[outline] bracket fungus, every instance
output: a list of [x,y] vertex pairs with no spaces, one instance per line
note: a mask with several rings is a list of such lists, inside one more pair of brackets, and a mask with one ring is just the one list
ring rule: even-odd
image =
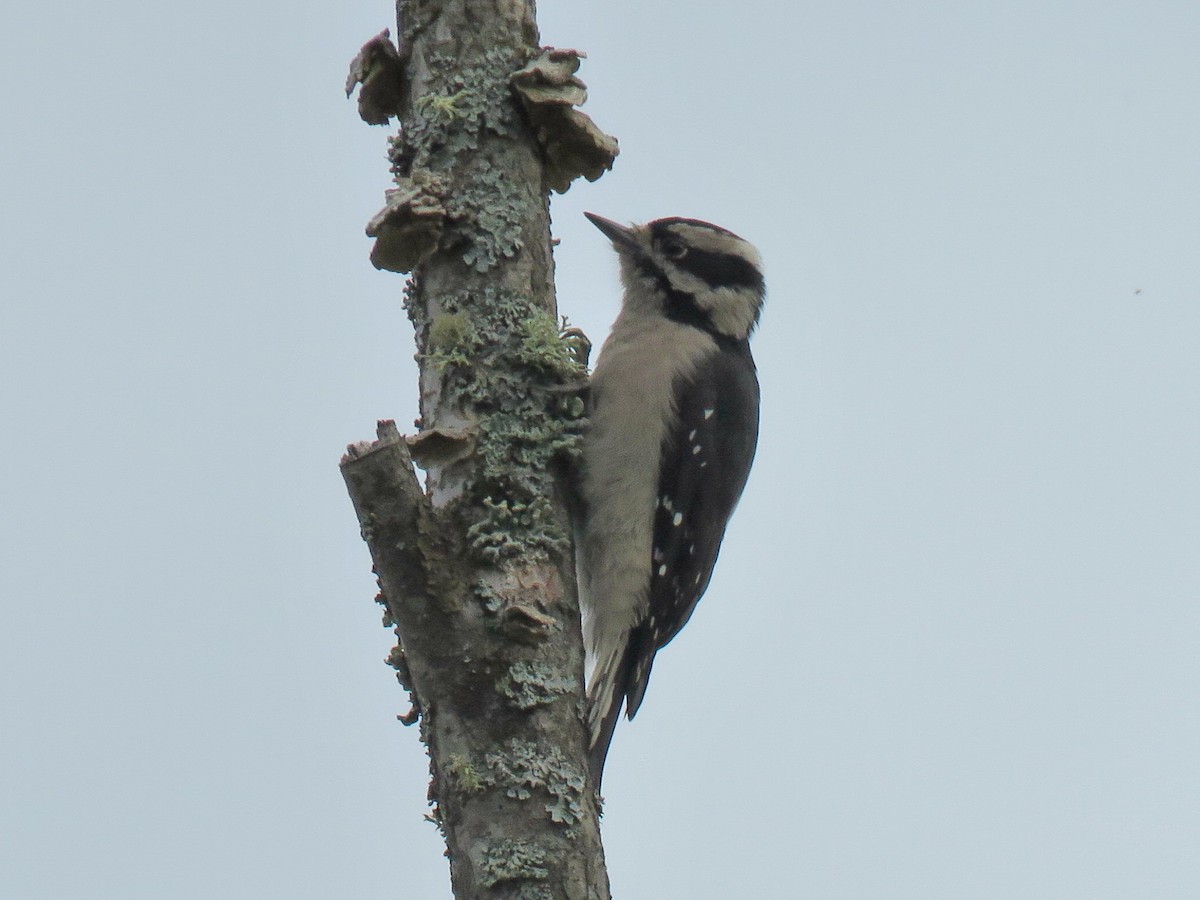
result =
[[601,131],[590,118],[575,108],[587,100],[586,86],[575,74],[586,55],[579,50],[544,48],[540,55],[510,77],[510,83],[527,114],[547,162],[547,174],[551,186],[557,193],[565,193],[574,179],[581,176],[593,182],[611,168],[619,151],[617,140]]
[[443,179],[431,173],[418,171],[409,178],[397,178],[397,187],[386,191],[386,206],[367,223],[366,235],[376,239],[369,258],[376,268],[400,273],[409,272],[435,250],[442,234],[446,213],[442,200],[445,188]]
[[347,98],[352,94],[356,85],[362,84],[358,99],[358,110],[361,118],[367,123],[373,125],[386,125],[392,117],[399,115],[400,106],[405,86],[405,58],[391,42],[389,29],[385,29],[361,47],[350,65],[350,70],[345,86]]

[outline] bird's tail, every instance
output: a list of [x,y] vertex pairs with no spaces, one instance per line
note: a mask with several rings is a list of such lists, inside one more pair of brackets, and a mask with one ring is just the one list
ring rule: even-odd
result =
[[625,683],[627,672],[627,642],[621,641],[620,646],[602,658],[596,660],[589,683],[587,695],[587,722],[589,733],[589,766],[594,789],[599,794],[605,760],[625,698]]
[[645,627],[640,626],[621,635],[616,647],[595,661],[587,691],[587,721],[590,739],[589,762],[594,787],[599,791],[604,764],[610,743],[623,706],[629,719],[635,716],[644,696],[656,652]]

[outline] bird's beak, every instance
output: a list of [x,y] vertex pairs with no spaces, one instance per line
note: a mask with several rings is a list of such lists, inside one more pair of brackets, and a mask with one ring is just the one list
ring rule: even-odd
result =
[[633,227],[624,226],[614,221],[586,211],[584,215],[604,234],[609,238],[617,249],[628,248],[635,248],[637,244]]

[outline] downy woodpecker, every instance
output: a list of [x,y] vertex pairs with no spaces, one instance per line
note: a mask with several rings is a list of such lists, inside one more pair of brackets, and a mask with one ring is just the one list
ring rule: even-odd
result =
[[721,227],[688,218],[665,218],[631,228],[587,212],[587,217],[610,239],[619,256],[624,292],[622,308],[598,359],[591,382],[590,423],[584,439],[581,484],[583,512],[577,532],[577,565],[588,675],[587,712],[593,785],[599,791],[605,757],[623,703],[631,720],[643,700],[655,654],[683,628],[708,585],[727,524],[745,484],[755,452],[759,415],[759,386],[748,342],[765,298],[760,256],[751,244]]

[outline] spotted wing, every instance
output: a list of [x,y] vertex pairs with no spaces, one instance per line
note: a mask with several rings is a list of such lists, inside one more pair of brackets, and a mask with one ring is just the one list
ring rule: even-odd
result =
[[757,441],[759,389],[754,364],[747,346],[736,352],[717,352],[679,392],[679,430],[664,441],[660,483],[654,523],[649,611],[646,621],[631,633],[628,652],[627,715],[632,719],[643,697],[656,651],[667,644],[685,625],[709,583],[725,529],[745,485],[754,456]]

